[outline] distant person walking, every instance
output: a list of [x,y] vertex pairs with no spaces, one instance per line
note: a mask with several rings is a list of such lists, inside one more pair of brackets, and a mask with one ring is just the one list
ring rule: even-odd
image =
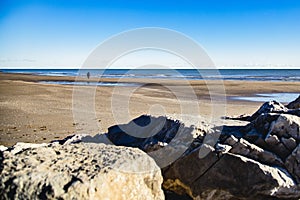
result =
[[87,72],[87,77],[89,80],[90,76],[90,72]]

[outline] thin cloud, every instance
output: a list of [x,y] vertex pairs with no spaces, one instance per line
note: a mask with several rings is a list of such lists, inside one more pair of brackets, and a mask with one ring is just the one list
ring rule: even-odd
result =
[[0,63],[4,63],[19,62],[27,62],[32,63],[37,61],[33,59],[29,59],[25,58],[23,59],[0,59]]

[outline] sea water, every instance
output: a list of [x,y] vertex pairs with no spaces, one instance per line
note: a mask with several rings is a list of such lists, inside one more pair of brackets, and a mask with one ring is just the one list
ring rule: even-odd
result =
[[233,97],[230,99],[241,100],[250,101],[261,102],[265,102],[275,100],[282,103],[286,103],[291,102],[291,100],[295,99],[300,95],[300,91],[299,93],[279,93],[261,94],[256,94],[255,96],[249,97]]
[[2,72],[7,73],[19,73],[40,75],[55,76],[76,76],[85,77],[88,71],[89,73],[90,71],[91,77],[104,78],[142,78],[165,79],[171,79],[204,80],[234,80],[257,81],[300,81],[300,69],[229,69],[209,70],[203,69],[199,70],[193,69],[179,69],[175,70],[167,69],[132,69],[134,70],[126,69],[109,69],[105,70],[89,69],[80,70],[76,69],[1,69]]
[[[278,81],[291,82],[300,81],[300,69],[230,69],[210,70],[200,69],[202,70],[190,69],[179,69],[175,70],[165,69],[109,69],[105,70],[89,69],[82,70],[74,69],[1,69],[0,71],[7,73],[16,73],[40,75],[53,76],[59,76],[86,77],[88,72],[90,72],[92,78],[115,78],[119,79],[124,78],[140,79],[138,78],[157,79],[163,79],[180,80],[184,79],[189,80],[230,80],[253,81]],[[259,94],[247,97],[231,97],[231,99],[240,100],[262,102],[274,100],[285,103],[297,98],[300,93],[300,87],[299,89],[299,93],[281,93]],[[107,82],[63,81],[41,81],[41,83],[50,84],[73,85],[83,85],[115,87],[116,86],[138,86],[137,83],[111,82]]]

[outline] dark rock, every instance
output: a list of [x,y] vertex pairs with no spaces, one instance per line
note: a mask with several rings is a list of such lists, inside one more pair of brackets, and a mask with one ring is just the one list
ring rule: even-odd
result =
[[158,117],[158,118],[146,115],[143,115],[139,117],[126,124],[119,125],[113,126],[108,129],[107,137],[113,144],[118,145],[124,146],[137,147],[143,150],[151,144],[156,144],[159,142],[165,143],[169,143],[174,138],[177,133],[179,129],[180,125],[183,125],[178,121],[171,120],[164,117]]
[[299,109],[300,107],[300,96],[299,94],[298,98],[291,102],[287,105],[287,108],[292,109]]
[[257,140],[256,140],[254,144],[263,149],[267,151],[269,151],[273,153],[279,157],[280,159],[285,160],[286,158],[291,152],[286,146],[282,143],[281,142],[276,135],[270,135],[264,140],[261,138]]
[[291,138],[282,138],[281,141],[286,148],[291,151],[292,151],[296,148],[297,144],[296,140],[294,138],[290,137]]
[[238,140],[232,136],[226,140],[225,144],[232,146],[231,150],[229,152],[234,154],[241,155],[246,157],[257,161],[263,164],[274,166],[284,167],[284,165],[281,159],[275,154],[269,151],[263,149],[259,147],[254,144],[252,144],[247,141],[243,139]]
[[300,117],[292,115],[284,114],[280,114],[280,115],[277,119],[272,122],[269,132],[271,134],[276,135],[281,138],[281,137],[285,137],[287,138],[291,137],[295,139],[296,141],[300,141]]
[[273,113],[283,113],[288,111],[288,108],[287,108],[282,104],[276,101],[271,101],[263,104],[252,116],[248,118],[248,121],[252,121],[254,120],[262,114]]
[[188,127],[180,121],[168,119],[167,117],[156,117],[145,115],[143,115],[126,124],[118,125],[109,128],[106,136],[113,144],[123,146],[136,147],[148,153],[156,162],[160,167],[165,167],[188,151],[195,137],[199,134],[199,130],[194,127]]
[[166,190],[164,190],[165,199],[168,200],[192,200],[192,198],[186,194],[180,195],[172,191]]
[[287,169],[293,176],[299,185],[300,183],[300,143],[294,150],[291,155],[287,158],[285,164]]
[[[281,170],[260,163],[251,159],[238,155],[226,152],[218,154],[213,151],[205,157],[201,159],[199,157],[199,149],[176,161],[169,167],[163,170],[164,181],[163,185],[166,189],[174,191],[179,194],[187,193],[194,198],[204,198],[213,197],[214,199],[247,198],[251,199],[258,198],[276,198],[276,192],[280,191],[289,187],[294,187],[295,185],[292,179]],[[299,191],[298,193],[292,190],[291,190],[288,197],[300,197]]]
[[259,116],[251,123],[258,133],[262,134],[263,137],[265,137],[269,132],[270,127],[272,122],[276,120],[277,120],[280,115],[281,114],[268,113],[264,113]]

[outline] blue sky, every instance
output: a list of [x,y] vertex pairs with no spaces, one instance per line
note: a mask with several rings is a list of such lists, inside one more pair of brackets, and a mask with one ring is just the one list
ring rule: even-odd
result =
[[247,0],[223,1],[219,0],[193,1],[141,1],[97,1],[87,0],[83,1],[51,0],[0,0],[0,68],[51,68],[55,67],[76,68],[80,67],[91,51],[104,40],[111,36],[130,29],[145,27],[161,27],[175,30],[187,35],[202,45],[217,66],[233,68],[244,67],[267,67],[271,68],[278,67],[300,67],[300,0]]

